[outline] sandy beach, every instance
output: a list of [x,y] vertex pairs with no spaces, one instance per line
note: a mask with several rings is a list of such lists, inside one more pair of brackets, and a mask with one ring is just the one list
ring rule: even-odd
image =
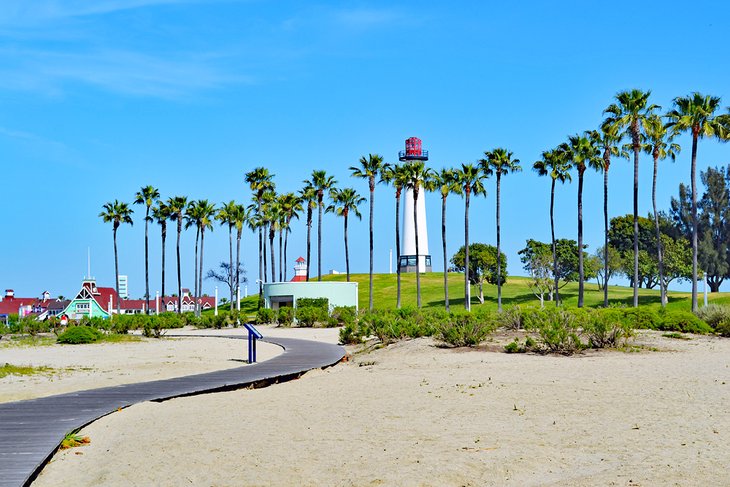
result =
[[[57,453],[33,485],[54,486],[73,478],[75,485],[203,485],[228,486],[251,485],[363,486],[378,485],[727,485],[730,474],[726,459],[730,458],[730,340],[711,337],[694,337],[688,341],[665,338],[654,332],[642,332],[636,341],[645,347],[639,352],[612,351],[573,356],[511,355],[488,351],[438,348],[431,339],[407,341],[365,354],[357,354],[347,363],[305,374],[301,379],[256,390],[245,390],[140,404],[102,418],[81,431],[91,438],[91,445]],[[292,336],[304,330],[283,330]]]

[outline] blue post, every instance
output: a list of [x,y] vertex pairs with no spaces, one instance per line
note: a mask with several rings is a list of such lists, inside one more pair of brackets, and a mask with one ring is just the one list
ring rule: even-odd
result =
[[262,334],[254,327],[248,323],[244,325],[248,332],[248,363],[256,363],[256,340],[263,338]]

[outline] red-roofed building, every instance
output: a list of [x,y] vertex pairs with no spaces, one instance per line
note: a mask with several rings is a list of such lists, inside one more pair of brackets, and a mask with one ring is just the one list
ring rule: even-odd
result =
[[300,256],[295,262],[294,271],[295,269],[295,274],[291,281],[292,282],[306,282],[307,267],[307,263],[305,259]]
[[39,320],[43,320],[50,316],[54,316],[60,313],[60,312],[68,301],[63,301],[56,299],[52,299],[49,292],[44,291],[40,298],[27,298],[15,297],[13,289],[7,289],[4,296],[0,302],[0,322],[7,322],[9,315],[17,315],[21,317],[36,315]]

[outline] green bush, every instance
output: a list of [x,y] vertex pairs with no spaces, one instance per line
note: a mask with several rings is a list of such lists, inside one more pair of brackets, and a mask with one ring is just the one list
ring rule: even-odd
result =
[[491,319],[485,319],[485,316],[479,316],[478,314],[467,312],[453,313],[451,319],[447,324],[442,325],[438,333],[438,338],[445,343],[456,347],[471,346],[475,346],[484,341],[489,334],[496,328],[495,322]]
[[358,344],[362,343],[364,337],[362,333],[362,328],[356,323],[351,323],[346,325],[339,331],[339,343],[344,345],[347,344]]
[[686,333],[705,334],[714,332],[712,328],[692,313],[687,311],[672,311],[666,313],[662,321],[659,329],[663,331],[676,331]]
[[539,335],[536,349],[543,352],[569,354],[575,353],[585,347],[578,334],[578,328],[586,319],[587,313],[570,311],[549,307],[551,308],[536,309],[525,315],[525,328],[530,331],[534,331]]
[[102,338],[102,333],[96,329],[89,326],[82,325],[78,326],[74,326],[70,327],[64,332],[59,335],[57,339],[57,343],[68,344],[84,344],[96,342]]
[[730,337],[730,318],[724,320],[717,324],[715,328],[715,332],[719,335],[725,337]]
[[698,318],[714,328],[716,328],[721,323],[730,321],[730,307],[720,305],[712,303],[706,306],[700,307],[695,314]]
[[523,318],[523,309],[518,305],[513,305],[515,306],[505,307],[497,317],[499,326],[509,330],[519,330],[524,329]]
[[315,324],[320,323],[327,324],[329,316],[327,311],[320,307],[304,306],[306,307],[297,307],[295,311],[295,316],[298,326],[305,327],[313,327]]
[[337,306],[333,308],[331,315],[331,320],[334,322],[335,326],[346,326],[350,324],[354,324],[357,318],[357,312],[355,306]]
[[642,308],[628,308],[622,309],[623,313],[623,321],[634,329],[646,329],[655,330],[660,329],[661,325],[662,319],[656,312],[650,309]]
[[26,333],[32,336],[35,336],[40,333],[46,333],[50,331],[50,327],[48,323],[43,321],[38,321],[35,316],[28,316],[19,319],[19,326],[23,333]]
[[260,325],[265,324],[276,324],[276,313],[273,309],[267,308],[259,308],[256,315],[255,323]]
[[526,352],[526,351],[525,347],[521,346],[518,338],[515,338],[514,340],[504,347],[505,352],[508,353],[522,353]]
[[621,310],[608,308],[609,309],[597,309],[588,314],[586,321],[582,325],[583,331],[587,335],[590,347],[595,348],[617,347],[633,336],[633,329],[630,321],[625,320]]
[[329,302],[328,298],[298,298],[296,302],[296,308],[308,308],[306,307],[314,308],[318,308],[329,312]]
[[277,322],[278,320],[279,325],[284,326],[289,326],[293,323],[294,315],[294,308],[289,306],[280,307],[278,311]]

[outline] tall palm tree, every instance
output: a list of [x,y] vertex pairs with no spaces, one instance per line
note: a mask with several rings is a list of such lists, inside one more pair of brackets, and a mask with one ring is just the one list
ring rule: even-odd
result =
[[603,183],[604,219],[604,276],[606,276],[606,281],[604,284],[604,307],[608,307],[608,293],[609,259],[608,254],[609,250],[608,239],[609,222],[608,213],[608,175],[612,156],[628,157],[628,154],[619,148],[619,144],[622,137],[618,130],[618,126],[607,124],[603,124],[599,131],[595,131],[591,132],[591,136],[596,144],[602,152],[602,163],[599,168],[603,173],[604,179]]
[[368,158],[360,157],[360,167],[352,166],[350,168],[353,177],[367,179],[369,184],[370,196],[369,233],[369,254],[370,258],[369,267],[369,310],[373,310],[373,251],[374,243],[373,224],[374,202],[374,192],[377,178],[383,168],[383,157],[377,154],[369,154]]
[[[253,197],[256,204],[256,213],[260,215],[263,202],[262,200],[264,192],[273,190],[275,186],[273,182],[273,174],[270,174],[267,168],[263,167],[257,167],[245,174],[245,182],[249,184],[250,190],[254,193]],[[258,227],[259,255],[259,300],[261,300],[263,293],[263,289],[262,285],[265,278],[265,272],[263,264],[264,259],[263,240],[263,227]]]
[[446,311],[450,312],[450,306],[448,290],[448,261],[446,231],[446,201],[449,194],[461,194],[461,188],[458,183],[453,169],[441,169],[441,171],[435,174],[430,180],[426,186],[427,190],[440,193],[442,205],[441,212],[441,228],[443,257],[444,281],[444,297]]
[[235,222],[233,218],[237,209],[237,205],[233,199],[227,203],[223,203],[216,214],[215,219],[219,221],[221,225],[228,225],[229,247],[229,267],[228,280],[230,284],[230,303],[234,303],[234,278],[233,241],[233,227],[235,226]]
[[667,292],[664,277],[664,269],[663,252],[656,199],[656,192],[658,168],[658,161],[668,158],[674,161],[681,148],[678,144],[672,142],[672,137],[659,115],[652,115],[647,121],[645,142],[642,147],[645,153],[652,156],[654,165],[653,166],[652,200],[656,237],[661,305],[665,308],[667,300]]
[[279,198],[279,204],[281,208],[284,219],[282,223],[283,229],[285,233],[284,240],[283,266],[280,261],[280,268],[283,268],[283,280],[287,281],[287,258],[288,236],[291,231],[291,222],[293,218],[299,218],[299,212],[301,212],[303,208],[302,203],[303,205],[302,199],[298,197],[295,193],[290,192],[282,194]]
[[392,185],[395,190],[395,229],[397,285],[397,293],[396,306],[399,310],[401,306],[401,277],[400,254],[400,203],[402,192],[408,181],[408,175],[406,166],[387,163],[381,172],[381,182]]
[[583,251],[583,187],[584,175],[587,167],[598,167],[601,163],[599,149],[588,131],[583,134],[577,134],[569,137],[567,147],[567,154],[572,164],[576,169],[578,174],[578,241],[579,281],[578,308],[583,307],[584,303],[584,283],[585,279]]
[[271,280],[272,282],[276,282],[276,271],[275,256],[274,241],[280,220],[280,209],[278,204],[277,195],[272,191],[264,194],[264,203],[262,209],[262,214],[265,227],[268,231],[270,258]]
[[168,197],[168,199],[166,204],[169,210],[171,219],[177,223],[177,240],[176,244],[177,262],[177,285],[178,304],[177,309],[178,313],[182,313],[181,306],[182,299],[181,292],[181,272],[180,249],[180,238],[181,236],[185,209],[187,208],[188,202],[187,197],[183,196]]
[[471,196],[486,195],[486,191],[483,184],[484,175],[478,166],[471,163],[461,164],[461,168],[455,169],[455,177],[464,194],[465,202],[464,234],[465,248],[465,309],[469,312],[471,309],[470,275],[469,244],[469,218],[470,200]]
[[497,148],[492,151],[484,153],[485,159],[480,159],[480,164],[485,175],[490,177],[493,173],[496,177],[496,214],[497,260],[497,275],[498,297],[498,311],[502,312],[501,289],[502,284],[501,269],[501,251],[500,242],[501,238],[500,219],[500,211],[501,177],[508,174],[522,171],[519,159],[513,159],[513,153],[503,148]]
[[98,215],[107,223],[112,223],[113,227],[114,256],[115,262],[115,287],[117,295],[117,314],[120,314],[119,283],[118,255],[117,244],[117,230],[122,223],[133,225],[132,215],[133,211],[126,203],[116,200],[113,202],[109,202],[103,205],[103,211]]
[[197,201],[194,200],[189,202],[184,214],[185,224],[185,230],[194,227],[196,231],[194,259],[194,278],[193,297],[197,313],[198,285],[198,254],[200,231],[201,212]]
[[145,220],[145,289],[146,311],[149,314],[149,301],[150,297],[149,288],[149,273],[148,264],[149,260],[148,241],[148,225],[151,220],[150,215],[151,206],[159,199],[160,195],[158,189],[150,185],[143,187],[135,194],[134,204],[144,204],[146,209]]
[[560,305],[559,290],[559,271],[557,257],[555,232],[554,217],[554,201],[556,181],[563,183],[572,181],[569,173],[570,165],[563,146],[547,151],[543,151],[541,159],[533,163],[533,169],[537,172],[539,176],[550,176],[551,180],[550,205],[551,243],[552,250],[554,283],[555,301],[556,307]]
[[[213,221],[217,211],[215,205],[207,201],[209,200],[198,200],[197,204],[199,216],[200,246],[200,254],[198,278],[198,283],[197,287],[198,293],[198,298],[203,294],[202,289],[203,277],[204,245],[204,239],[206,228],[213,232]],[[197,315],[200,316],[201,311],[199,299],[196,300],[196,307]]]
[[415,239],[416,261],[417,306],[421,309],[422,303],[421,295],[420,270],[421,257],[420,253],[418,229],[418,201],[420,190],[431,178],[433,174],[432,170],[426,167],[424,161],[409,161],[403,165],[407,176],[407,180],[406,187],[412,191],[413,199],[413,215]]
[[717,97],[704,95],[695,92],[686,97],[676,97],[673,102],[674,108],[665,116],[668,120],[667,126],[675,135],[688,131],[692,134],[691,165],[692,230],[692,249],[693,253],[692,274],[692,311],[697,311],[697,290],[698,228],[696,182],[696,163],[698,140],[702,138],[715,138],[721,141],[727,141],[730,137],[730,114],[716,115],[721,99]]
[[324,207],[324,193],[334,187],[337,182],[333,176],[327,175],[326,171],[322,170],[313,170],[311,178],[311,182],[316,191],[317,196],[318,218],[318,281],[321,281],[322,276],[321,257],[321,247],[322,241],[321,237],[322,227],[322,215]]
[[[240,261],[241,245],[242,231],[244,226],[249,224],[250,210],[243,205],[237,205],[231,215],[231,219],[234,223],[236,230],[236,258],[234,276],[234,288],[238,290],[240,283]],[[230,311],[234,311],[232,307]]]
[[165,269],[166,245],[167,223],[171,216],[169,207],[162,201],[158,200],[152,210],[152,216],[156,222],[160,225],[161,229],[161,295],[165,297]]
[[620,92],[615,97],[617,103],[612,104],[603,112],[609,115],[604,124],[615,127],[619,132],[625,129],[625,133],[630,139],[634,154],[634,175],[633,198],[634,228],[634,262],[633,285],[633,306],[638,307],[638,258],[639,254],[638,241],[639,237],[638,214],[639,162],[639,154],[641,150],[641,135],[647,120],[652,112],[660,108],[659,106],[648,102],[651,91],[634,90]]
[[333,202],[326,208],[326,212],[334,213],[338,216],[342,216],[344,220],[344,242],[346,265],[346,277],[348,283],[350,280],[349,248],[348,245],[348,218],[351,211],[358,219],[362,219],[358,206],[367,200],[359,194],[352,188],[345,188],[341,189],[333,188],[330,191],[330,198]]
[[299,190],[299,195],[301,200],[306,206],[306,220],[307,232],[306,255],[307,264],[306,273],[306,279],[308,282],[311,264],[311,232],[313,216],[313,211],[317,206],[317,191],[310,181],[303,181],[305,184],[303,188]]

